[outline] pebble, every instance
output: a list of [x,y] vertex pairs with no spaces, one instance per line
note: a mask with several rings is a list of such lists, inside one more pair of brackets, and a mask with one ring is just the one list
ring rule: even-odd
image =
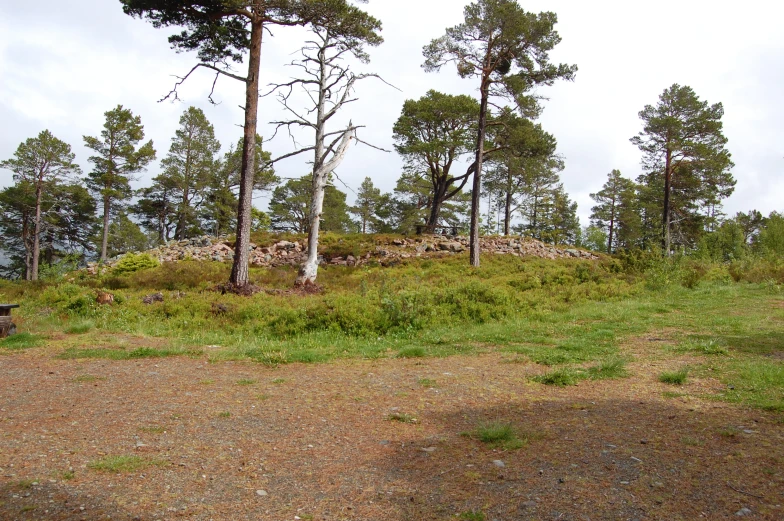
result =
[[743,507],[734,515],[742,517],[750,515],[753,513],[749,508]]
[[501,468],[505,468],[506,465],[505,464],[502,460],[494,460],[492,463],[497,467]]
[[256,490],[257,497],[258,496],[263,497],[268,495],[268,493],[264,490]]
[[422,448],[421,450],[427,453],[431,453],[435,451],[436,449],[436,447],[425,447],[427,448]]

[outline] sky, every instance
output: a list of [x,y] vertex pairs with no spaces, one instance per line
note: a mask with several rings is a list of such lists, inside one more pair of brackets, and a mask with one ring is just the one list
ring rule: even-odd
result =
[[[575,82],[560,82],[538,92],[547,98],[539,123],[556,138],[566,166],[561,176],[567,192],[578,204],[581,223],[587,226],[592,202],[589,194],[600,190],[610,171],[618,168],[625,177],[635,179],[641,172],[639,150],[628,141],[643,128],[637,113],[674,83],[691,86],[701,99],[725,105],[724,128],[735,165],[736,191],[725,203],[726,214],[757,209],[765,213],[784,210],[784,35],[779,23],[784,17],[784,3],[759,0],[739,2],[699,0],[659,0],[655,2],[560,0],[532,0],[519,2],[526,11],[554,11],[558,16],[557,30],[563,40],[550,55],[553,62],[578,65]],[[0,2],[0,159],[11,158],[19,143],[45,129],[71,145],[84,172],[90,170],[83,135],[99,136],[106,112],[121,104],[141,117],[148,138],[154,141],[159,160],[165,156],[182,112],[191,105],[203,108],[225,150],[242,136],[244,90],[241,83],[224,77],[218,81],[212,106],[207,99],[214,77],[206,71],[195,73],[180,90],[180,102],[157,102],[170,91],[178,75],[185,75],[196,62],[196,55],[171,51],[166,39],[173,29],[154,29],[149,23],[123,15],[119,0],[39,0],[35,2]],[[334,129],[349,120],[364,126],[359,137],[378,147],[393,151],[392,128],[406,99],[417,99],[431,89],[451,94],[479,95],[477,80],[461,79],[449,65],[436,74],[422,70],[422,47],[462,21],[465,0],[372,0],[362,7],[382,21],[385,43],[371,50],[370,64],[351,64],[352,71],[377,73],[396,88],[374,79],[363,80],[357,87],[358,101],[346,107]],[[349,201],[365,176],[384,191],[392,191],[404,165],[399,155],[360,145],[352,146],[339,170],[339,188],[349,192]],[[275,28],[265,39],[262,54],[262,84],[286,81],[295,71],[285,65],[293,60],[308,34],[300,28]],[[259,133],[267,139],[274,133],[269,121],[280,119],[283,112],[273,96],[260,100]],[[307,157],[278,162],[276,172],[285,179],[308,174]],[[295,150],[289,136],[281,134],[264,146],[275,157]],[[133,185],[146,187],[160,171],[158,160]],[[13,183],[11,171],[1,170],[0,187]]]

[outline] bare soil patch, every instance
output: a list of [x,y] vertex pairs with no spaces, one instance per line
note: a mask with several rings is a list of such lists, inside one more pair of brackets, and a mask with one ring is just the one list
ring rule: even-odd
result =
[[[448,520],[466,512],[483,512],[488,520],[656,520],[733,519],[741,512],[749,519],[779,520],[784,518],[784,427],[777,415],[713,401],[704,397],[721,387],[715,380],[694,378],[680,388],[657,382],[658,372],[688,361],[644,356],[661,346],[640,341],[629,347],[637,360],[629,365],[632,376],[622,380],[584,381],[575,387],[553,388],[528,381],[542,369],[532,364],[505,363],[501,354],[430,359],[351,361],[273,368],[245,363],[213,363],[187,357],[134,361],[56,360],[42,349],[0,356],[0,520],[141,520],[164,519],[226,520]],[[494,449],[462,434],[494,421],[511,423],[532,441],[519,450]],[[117,474],[90,466],[106,456],[134,456],[150,465]],[[415,424],[389,420],[394,413],[416,417]]]

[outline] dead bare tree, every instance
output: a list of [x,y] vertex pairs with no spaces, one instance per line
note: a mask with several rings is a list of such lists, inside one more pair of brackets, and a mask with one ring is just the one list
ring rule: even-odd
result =
[[[369,61],[360,41],[341,38],[330,30],[318,28],[313,31],[315,39],[307,42],[301,51],[302,58],[289,64],[300,69],[302,76],[287,83],[271,85],[272,89],[267,95],[277,91],[279,101],[292,119],[271,122],[276,126],[276,132],[285,127],[294,141],[292,129],[310,129],[316,134],[313,146],[299,147],[295,151],[277,158],[273,162],[308,152],[313,152],[312,188],[309,218],[308,257],[299,272],[295,285],[300,286],[315,284],[318,268],[318,251],[319,231],[325,191],[330,177],[342,162],[353,140],[381,150],[359,139],[356,132],[361,127],[349,122],[345,128],[331,132],[327,131],[327,124],[344,106],[357,100],[353,95],[356,83],[369,77],[380,78],[377,74],[354,74],[344,60],[348,53],[364,63]],[[296,92],[304,92],[314,105],[303,112],[293,107],[292,95]]]

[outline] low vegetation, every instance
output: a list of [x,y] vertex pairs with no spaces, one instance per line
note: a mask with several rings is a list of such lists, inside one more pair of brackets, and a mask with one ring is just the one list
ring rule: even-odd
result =
[[[662,336],[662,356],[693,356],[705,362],[690,363],[690,373],[662,374],[662,381],[678,385],[709,372],[727,386],[720,399],[784,411],[781,322],[784,269],[779,261],[709,263],[679,257],[664,260],[649,253],[592,261],[489,256],[478,271],[468,267],[461,254],[441,259],[407,259],[392,267],[371,264],[358,268],[324,266],[320,273],[321,293],[298,294],[291,291],[296,269],[252,269],[251,280],[266,291],[246,298],[213,290],[227,276],[227,264],[187,261],[94,278],[80,272],[37,284],[0,281],[0,299],[23,304],[15,313],[21,333],[0,342],[0,353],[45,347],[57,358],[126,360],[179,356],[208,357],[211,361],[247,360],[269,365],[292,363],[321,363],[342,358],[423,358],[500,351],[516,362],[532,362],[548,368],[531,379],[544,385],[569,386],[584,381],[630,377],[627,365],[632,359],[620,349],[624,344]],[[114,294],[114,304],[100,306],[95,299],[100,290]],[[330,247],[358,249],[359,242],[334,240]],[[164,301],[143,302],[145,295],[161,292]],[[425,378],[418,383],[426,389],[435,382]],[[236,385],[252,385],[256,382],[240,380]]]

